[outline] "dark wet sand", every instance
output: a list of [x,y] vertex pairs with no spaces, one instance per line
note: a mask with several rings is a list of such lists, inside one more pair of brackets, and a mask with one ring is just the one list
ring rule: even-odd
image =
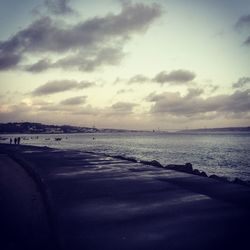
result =
[[114,250],[127,249],[247,249],[249,245],[250,211],[250,187],[220,181],[213,179],[155,167],[112,158],[101,155],[74,151],[55,150],[41,147],[5,145],[0,144],[0,180],[1,208],[0,212],[1,228],[1,249],[89,249],[110,249]]

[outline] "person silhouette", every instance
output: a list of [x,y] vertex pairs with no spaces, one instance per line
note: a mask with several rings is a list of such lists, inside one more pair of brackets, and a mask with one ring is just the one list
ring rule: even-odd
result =
[[10,138],[10,144],[12,144],[12,138]]
[[17,139],[17,143],[19,146],[21,138],[19,136]]
[[16,146],[17,142],[17,138],[14,138],[14,143]]

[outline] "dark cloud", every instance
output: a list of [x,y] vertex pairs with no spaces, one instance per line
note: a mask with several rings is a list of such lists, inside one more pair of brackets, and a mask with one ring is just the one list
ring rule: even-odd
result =
[[78,89],[82,89],[92,87],[97,86],[94,82],[86,81],[80,81],[79,83],[78,81],[77,87]]
[[[93,69],[99,60],[102,64],[117,63],[123,55],[122,50],[125,42],[129,40],[133,34],[144,32],[150,25],[157,18],[161,15],[161,8],[158,4],[147,5],[140,3],[135,4],[127,3],[123,3],[121,12],[117,14],[109,14],[103,17],[95,17],[91,19],[71,25],[67,25],[56,21],[49,17],[43,17],[35,21],[28,27],[19,31],[8,40],[0,42],[0,61],[2,66],[0,70],[4,70],[8,67],[20,66],[20,60],[24,61],[25,56],[36,53],[36,55],[42,55],[47,52],[52,53],[58,56],[62,56],[66,53],[71,55],[56,60],[56,62],[50,63],[51,58],[43,59],[32,65],[26,69],[36,72],[52,67],[70,67],[71,63],[75,66],[75,64],[79,64],[81,69]],[[16,60],[9,60],[15,56]],[[85,56],[86,52],[87,60]],[[120,52],[117,51],[119,48]]]
[[112,112],[113,113],[121,113],[123,114],[132,113],[134,107],[138,105],[137,104],[129,102],[118,102],[116,103],[111,106]]
[[120,47],[115,47],[113,48],[97,48],[89,53],[84,52],[64,57],[54,62],[52,62],[46,59],[39,60],[39,61],[31,65],[26,66],[26,70],[35,73],[41,72],[49,69],[58,68],[68,69],[75,68],[81,71],[85,71],[89,72],[95,70],[95,69],[104,65],[115,65],[119,64],[124,55]]
[[32,92],[34,96],[35,95],[44,95],[58,93],[58,92],[62,92],[76,88],[78,86],[77,82],[69,80],[64,80],[62,81],[55,81],[49,82],[37,88]]
[[166,83],[171,84],[180,84],[187,83],[191,81],[196,77],[195,73],[187,70],[180,69],[178,70],[174,70],[168,73],[169,72],[163,71],[158,73],[155,77],[151,78],[141,74],[136,75],[132,77],[127,81],[129,83],[127,84],[140,83],[149,83],[156,82],[162,84]]
[[[225,100],[218,109],[220,111],[231,112],[235,113],[248,112],[250,111],[250,89],[243,91],[237,91],[230,95],[224,97]],[[209,99],[212,103],[214,101],[214,97],[210,97]]]
[[179,92],[173,93],[167,92],[160,94],[156,94],[152,93],[145,99],[153,103],[153,105],[151,109],[151,113],[158,114],[156,113],[164,114],[162,113],[170,114],[176,116],[185,116],[189,117],[204,113],[212,112],[217,113],[235,113],[250,112],[250,90],[242,91],[237,91],[230,95],[219,95],[207,98],[203,98],[198,95],[193,95],[193,90],[183,97]]
[[58,15],[62,15],[72,13],[73,11],[73,10],[69,5],[70,0],[44,0],[44,3],[45,5],[51,13]]
[[192,81],[196,76],[194,73],[187,70],[179,69],[180,70],[175,70],[168,73],[165,71],[163,71],[156,75],[152,80],[162,84],[166,83],[170,83],[177,84],[186,83]]
[[37,96],[53,94],[70,90],[75,89],[81,89],[90,87],[95,85],[94,83],[85,81],[78,82],[74,80],[60,80],[56,81],[52,81],[48,82],[41,86],[35,89],[32,93],[32,95]]
[[86,101],[86,96],[76,96],[78,97],[74,97],[66,99],[60,102],[61,105],[77,105],[84,104]]
[[[6,110],[0,110],[0,122],[20,122],[25,120],[28,121],[33,121],[51,124],[52,118],[54,122],[61,123],[65,124],[65,117],[67,117],[71,122],[78,121],[79,117],[80,116],[84,117],[97,115],[99,112],[99,110],[94,108],[89,105],[83,105],[85,106],[77,105],[61,105],[60,103],[56,104],[50,103],[41,103],[38,105],[28,105],[22,102],[17,104],[8,106]],[[91,120],[92,122],[92,117]]]
[[245,45],[250,45],[250,35],[244,42]]
[[50,60],[46,59],[42,59],[37,62],[31,65],[25,67],[27,71],[33,72],[34,73],[38,73],[46,70],[53,67],[52,62],[51,64]]
[[[21,57],[19,55],[8,53],[5,54],[5,52],[1,52],[1,49],[0,51],[0,70],[7,70],[13,68],[21,61]],[[1,43],[0,46],[1,48]]]
[[204,90],[202,89],[201,89],[192,88],[188,89],[188,92],[186,96],[188,98],[192,98],[197,97],[204,93]]
[[[151,93],[147,96],[145,98],[146,101],[151,102],[158,102],[165,99],[166,97],[166,95],[170,94],[165,92],[164,93],[158,94],[157,95],[154,91],[153,93]],[[173,94],[179,94],[177,93],[171,93],[171,94],[175,95]]]
[[249,27],[250,25],[250,15],[245,15],[241,17],[240,17],[236,24],[236,27],[239,28],[245,27],[245,26]]
[[243,87],[248,84],[250,83],[250,77],[241,77],[243,78],[239,78],[237,82],[233,83],[232,87],[235,88],[239,88]]
[[61,68],[76,68],[82,71],[92,71],[101,66],[106,65],[115,65],[119,64],[121,60],[124,56],[124,54],[120,48],[121,47],[115,47],[113,48],[102,48],[98,49],[98,48],[93,52],[86,55],[86,52],[84,56],[80,53],[72,56],[68,56],[64,58],[59,60],[50,66],[50,67]]
[[[250,15],[245,15],[240,18],[239,19],[236,24],[236,28],[240,30],[242,30],[244,28],[250,28]],[[244,42],[245,45],[250,45],[250,34],[247,39]]]

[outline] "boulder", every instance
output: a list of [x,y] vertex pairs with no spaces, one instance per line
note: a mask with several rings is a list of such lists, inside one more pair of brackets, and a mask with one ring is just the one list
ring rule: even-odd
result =
[[246,181],[244,181],[238,178],[235,178],[233,182],[234,183],[238,184],[243,185],[249,186],[249,183]]
[[193,173],[192,163],[191,165],[191,163],[187,163],[184,165],[179,165],[171,164],[166,166],[166,168],[172,169],[178,171],[189,173]]
[[158,167],[163,167],[158,161],[154,160],[150,162],[150,165]]
[[221,177],[214,174],[212,175],[210,175],[209,178],[215,179],[221,181],[228,182],[228,179],[225,177]]
[[198,169],[194,169],[193,171],[193,175],[194,174],[199,176],[208,177],[206,173],[203,171],[199,171]]
[[151,161],[147,161],[141,160],[140,163],[147,165],[156,166],[154,167],[159,167],[163,168],[163,167],[159,162],[155,160]]

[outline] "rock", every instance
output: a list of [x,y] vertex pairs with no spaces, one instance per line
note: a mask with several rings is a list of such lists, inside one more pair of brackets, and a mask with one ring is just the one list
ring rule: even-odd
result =
[[140,163],[147,165],[150,165],[150,161],[141,160]]
[[158,161],[154,160],[150,162],[150,165],[158,167],[163,167]]
[[199,176],[208,177],[206,173],[203,171],[199,171],[198,169],[194,169],[193,171],[193,175],[194,174]]
[[125,160],[126,158],[122,156],[116,155],[118,156],[113,156],[113,158],[118,159]]
[[163,168],[163,167],[159,162],[155,160],[151,161],[146,161],[143,160],[139,162],[146,165],[156,166],[154,167],[159,167]]
[[126,159],[132,162],[137,163],[138,161],[136,159],[130,157],[126,158]]
[[171,164],[166,166],[166,168],[172,169],[178,171],[189,173],[193,173],[192,163],[191,165],[191,163],[187,163],[184,165],[179,165]]
[[228,182],[228,179],[225,177],[221,177],[214,174],[212,175],[210,175],[209,178],[217,179],[217,180],[221,181]]
[[198,175],[200,175],[200,171],[198,169],[194,169],[193,172],[193,174]]
[[201,171],[200,174],[200,176],[207,177],[209,176],[205,173],[207,172]]
[[193,172],[193,168],[191,163],[186,163],[185,166],[185,170],[190,173],[192,173]]
[[234,183],[242,185],[248,185],[246,186],[250,185],[246,182],[238,178],[235,178],[233,182]]

